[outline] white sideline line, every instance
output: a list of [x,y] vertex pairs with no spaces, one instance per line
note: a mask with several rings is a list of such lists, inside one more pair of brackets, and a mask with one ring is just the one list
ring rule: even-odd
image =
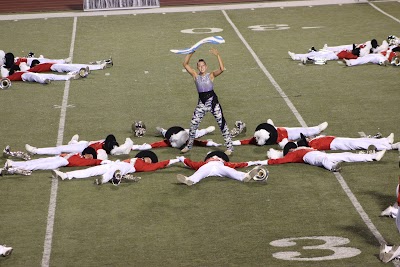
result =
[[[44,247],[41,266],[44,267],[48,267],[50,262],[52,243],[54,223],[58,186],[58,179],[52,179],[50,198],[49,205],[48,213],[46,230],[44,243]],[[67,80],[65,84],[64,92],[60,114],[60,118],[58,131],[57,142],[57,146],[62,145],[65,126],[66,112],[68,103],[68,99],[70,86],[70,80]],[[74,17],[73,26],[69,56],[72,60],[74,50],[74,46],[76,34],[77,21],[77,17]]]
[[368,2],[370,6],[371,6],[383,14],[391,18],[397,22],[400,23],[400,20],[385,12],[370,2]]
[[[107,16],[116,15],[150,14],[161,13],[196,12],[203,11],[230,10],[264,8],[288,7],[311,6],[331,5],[342,4],[352,4],[365,3],[369,0],[309,0],[307,1],[270,2],[260,3],[232,4],[222,5],[198,6],[195,5],[182,7],[167,7],[143,9],[121,10],[98,11],[83,12],[85,11],[76,12],[43,13],[8,15],[0,15],[0,20],[18,20],[33,19],[54,18],[77,17]],[[395,0],[386,0],[383,2],[391,2]]]
[[[263,71],[277,91],[282,97],[285,101],[290,109],[303,127],[307,126],[305,122],[297,110],[278,84],[267,70],[263,64],[255,53],[244,38],[240,32],[223,9],[222,12],[238,36],[242,41],[253,57],[259,66]],[[350,189],[342,176],[338,173],[334,173],[343,190],[345,191],[356,210],[364,222],[378,241],[380,243],[386,243],[383,237],[374,225],[370,219],[368,215],[363,209],[361,205],[355,196]]]

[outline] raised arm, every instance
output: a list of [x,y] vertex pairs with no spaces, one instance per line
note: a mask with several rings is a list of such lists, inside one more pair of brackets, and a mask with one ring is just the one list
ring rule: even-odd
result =
[[219,65],[219,69],[216,70],[212,72],[213,77],[212,78],[219,76],[224,70],[224,65],[220,55],[217,49],[213,48],[211,48],[210,51],[210,53],[214,54],[217,57]]
[[183,66],[190,75],[194,78],[195,78],[197,73],[196,72],[189,64],[189,62],[194,52],[191,53],[186,55],[183,63]]

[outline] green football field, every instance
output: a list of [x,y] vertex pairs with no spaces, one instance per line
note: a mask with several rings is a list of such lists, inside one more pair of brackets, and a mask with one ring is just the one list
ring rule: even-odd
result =
[[[215,80],[215,88],[229,126],[233,127],[236,119],[245,122],[248,130],[234,139],[251,138],[256,126],[270,118],[279,126],[297,127],[314,126],[326,121],[330,124],[324,134],[345,137],[358,137],[379,132],[384,136],[394,133],[396,143],[400,141],[400,112],[399,67],[368,64],[347,68],[342,62],[330,61],[325,65],[304,65],[290,59],[287,52],[306,53],[310,47],[322,48],[324,44],[339,45],[365,42],[374,38],[380,43],[390,35],[400,35],[400,3],[396,1],[323,1],[329,5],[313,5],[303,1],[280,2],[274,1],[266,4],[213,6],[96,12],[8,15],[0,15],[0,25],[3,31],[0,49],[23,57],[30,51],[52,58],[72,57],[75,64],[113,57],[114,67],[92,72],[87,78],[65,82],[53,82],[48,85],[14,82],[9,90],[0,90],[0,149],[10,144],[12,151],[25,150],[25,144],[42,147],[66,144],[75,133],[83,140],[100,140],[112,132],[122,144],[128,136],[137,144],[157,142],[161,138],[155,135],[156,126],[168,127],[179,125],[187,129],[198,97],[192,79],[182,68],[184,56],[173,54],[168,50],[188,48],[202,38],[219,35],[225,39],[225,44],[217,45],[227,70]],[[340,173],[333,173],[321,168],[304,164],[290,164],[267,166],[270,173],[267,183],[243,183],[223,177],[210,177],[191,187],[178,184],[176,174],[192,175],[193,171],[179,164],[154,172],[136,174],[142,178],[138,183],[93,185],[94,178],[66,181],[51,179],[51,171],[36,171],[30,176],[0,176],[0,242],[14,247],[13,255],[0,259],[0,266],[290,266],[298,267],[335,266],[385,266],[379,259],[379,243],[400,244],[400,237],[393,219],[379,216],[382,210],[395,202],[399,171],[399,152],[391,149],[380,162],[358,163],[344,163]],[[267,150],[278,146],[249,146],[236,146],[231,162],[266,159]],[[193,55],[192,63],[203,57],[212,71],[218,67],[215,57],[208,52],[211,45],[205,44]],[[199,127],[216,126],[217,130],[205,137],[223,144],[223,139],[213,116],[208,113]],[[131,130],[132,122],[141,120],[147,125],[147,134],[141,138],[135,137]],[[179,150],[172,148],[154,149],[160,160],[170,159],[180,155]],[[194,160],[203,160],[210,147],[195,147],[185,156]],[[111,160],[124,159],[129,156],[110,156]],[[0,158],[1,167],[7,158]]]

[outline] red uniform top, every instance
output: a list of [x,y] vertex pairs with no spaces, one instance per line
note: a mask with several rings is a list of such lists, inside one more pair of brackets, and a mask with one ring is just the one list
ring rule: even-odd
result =
[[23,57],[18,57],[14,59],[14,64],[19,66],[21,63],[27,63],[27,58]]
[[212,161],[219,161],[223,162],[225,166],[232,168],[243,168],[248,166],[248,163],[246,162],[232,163],[234,162],[226,162],[218,159],[210,158],[206,160],[208,161],[203,161],[195,162],[189,159],[185,158],[184,163],[184,164],[192,169],[197,170],[204,165]]
[[42,64],[37,64],[37,65],[29,69],[28,71],[33,72],[39,73],[44,72],[51,72],[52,70],[51,71],[51,66],[55,64],[56,63],[40,63]]
[[[277,144],[283,140],[284,138],[288,138],[288,134],[286,129],[283,127],[277,127],[276,129],[278,134],[276,144]],[[251,144],[253,145],[257,145],[257,143],[255,137],[252,137],[252,138],[240,140],[242,146],[243,145],[247,145]]]
[[11,76],[10,74],[7,78],[11,81],[22,81],[22,77],[21,76],[26,72],[18,71],[16,72],[14,72]]
[[331,150],[330,145],[332,142],[336,137],[334,136],[320,136],[322,137],[318,137],[314,138],[308,142],[308,145],[312,148],[316,149],[317,150]]
[[305,148],[301,148],[291,151],[289,151],[284,157],[276,159],[269,159],[268,161],[268,165],[282,164],[287,163],[304,163],[303,156],[309,152],[314,151],[315,151],[315,149]]
[[[133,165],[137,173],[138,172],[148,172],[153,171],[167,167],[170,161],[171,160],[167,160],[155,163],[147,163],[142,159],[137,157]],[[130,163],[131,159],[127,159],[123,161],[126,162]]]
[[68,164],[67,167],[72,167],[89,166],[93,166],[100,165],[102,161],[103,160],[95,159],[86,159],[78,153],[72,155],[66,154],[62,154],[60,155],[68,160]]
[[359,57],[351,53],[351,51],[347,50],[343,50],[338,53],[337,54],[338,58],[341,59],[355,59]]
[[[165,139],[164,140],[156,142],[150,144],[152,148],[171,147],[171,145],[169,141]],[[194,145],[197,146],[207,146],[208,141],[206,141],[194,140]]]
[[103,147],[104,141],[98,141],[100,142],[96,142],[89,145],[89,147],[91,147],[97,151],[97,150],[102,149],[103,149]]

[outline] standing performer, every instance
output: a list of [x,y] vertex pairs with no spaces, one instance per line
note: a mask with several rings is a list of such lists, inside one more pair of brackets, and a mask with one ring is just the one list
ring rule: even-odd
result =
[[233,151],[233,146],[229,129],[225,120],[221,106],[218,100],[218,98],[213,89],[213,84],[214,78],[220,75],[224,70],[224,65],[217,49],[211,47],[210,53],[214,54],[217,58],[219,63],[219,69],[216,70],[210,73],[206,73],[207,69],[207,63],[202,59],[198,59],[197,65],[198,73],[189,66],[189,62],[194,52],[186,55],[183,65],[189,74],[193,77],[199,96],[198,102],[193,114],[191,121],[191,125],[189,133],[189,139],[187,144],[181,151],[182,153],[186,153],[192,148],[196,132],[202,119],[208,111],[212,113],[216,120],[222,133],[227,149],[225,152],[229,156]]

